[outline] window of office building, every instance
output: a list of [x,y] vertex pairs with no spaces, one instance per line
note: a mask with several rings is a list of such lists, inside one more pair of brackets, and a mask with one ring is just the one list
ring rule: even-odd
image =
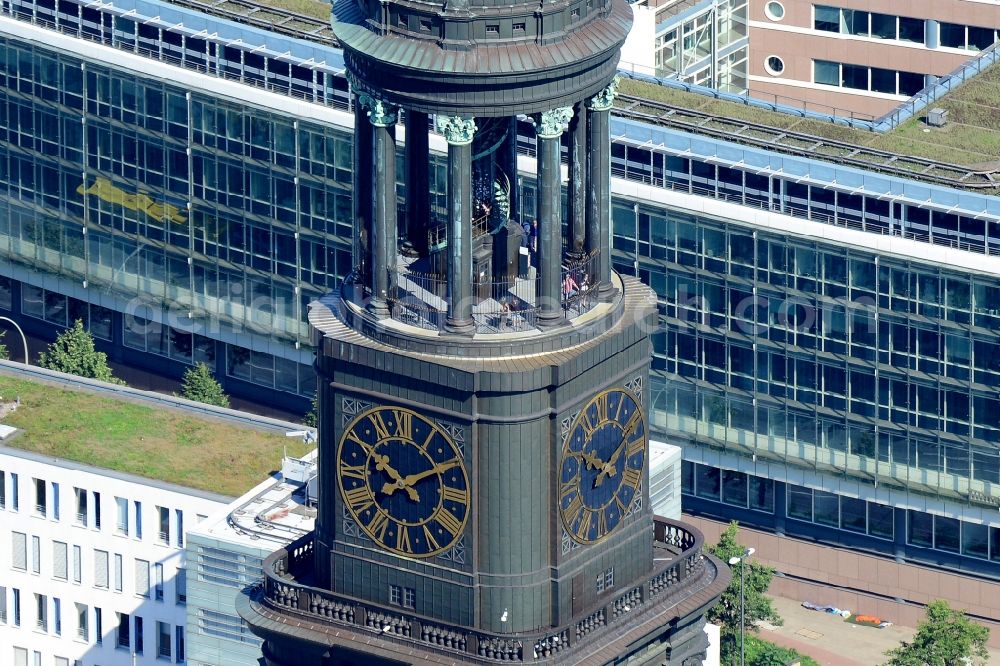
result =
[[315,391],[315,375],[311,366],[299,363],[263,352],[254,351],[233,345],[227,345],[227,374],[232,377],[265,386],[270,386],[280,390],[303,395],[312,395]]
[[986,28],[945,22],[941,22],[939,26],[940,34],[940,45],[944,47],[962,49],[972,51],[981,51],[992,45],[998,38],[999,31],[993,28]]
[[143,351],[167,357],[188,364],[205,363],[212,367],[215,361],[215,341],[202,335],[163,325],[151,320],[132,315],[126,315],[123,319],[123,341],[126,346]]
[[828,6],[814,6],[814,28],[820,31],[891,40],[896,40],[920,43],[924,43],[924,23],[923,19],[876,13],[853,9],[844,9]]
[[706,465],[684,461],[682,465],[682,493],[735,506],[767,512],[774,512],[773,481],[768,479],[731,470],[724,470]]
[[914,95],[923,88],[925,79],[924,74],[819,60],[813,60],[813,79],[815,83],[864,91],[869,91],[908,96]]
[[885,539],[893,539],[893,511],[891,507],[878,503],[799,486],[788,483],[786,487],[787,517]]
[[112,340],[111,328],[112,311],[101,306],[90,304],[62,294],[23,283],[21,284],[22,314],[38,318],[65,328],[72,326],[75,321],[81,320],[86,328],[97,339]]

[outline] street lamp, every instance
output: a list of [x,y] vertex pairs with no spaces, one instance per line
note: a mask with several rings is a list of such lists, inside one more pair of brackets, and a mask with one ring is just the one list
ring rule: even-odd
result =
[[745,604],[744,585],[745,581],[744,568],[744,561],[756,552],[754,548],[747,548],[741,557],[731,557],[728,562],[730,566],[740,564],[740,666],[745,666]]
[[20,326],[12,319],[8,317],[4,317],[0,316],[0,321],[4,321],[9,323],[17,330],[21,337],[24,349],[25,361],[24,360],[25,365],[30,365],[30,360],[27,341],[24,333]]

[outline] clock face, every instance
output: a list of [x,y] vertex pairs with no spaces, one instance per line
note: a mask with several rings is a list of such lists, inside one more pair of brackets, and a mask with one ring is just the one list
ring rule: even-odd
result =
[[435,423],[408,409],[392,407],[376,407],[361,413],[348,424],[340,441],[338,457],[338,482],[345,505],[355,521],[370,538],[384,548],[409,557],[429,557],[448,550],[462,534],[469,515],[470,487],[461,452],[450,437]]
[[634,394],[625,389],[612,389],[598,394],[581,410],[571,426],[563,448],[560,475],[559,507],[564,527],[576,542],[587,544],[599,542],[614,530],[624,517],[641,488],[648,437],[643,409]]

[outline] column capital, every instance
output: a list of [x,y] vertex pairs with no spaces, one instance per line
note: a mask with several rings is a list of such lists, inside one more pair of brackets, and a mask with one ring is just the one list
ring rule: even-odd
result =
[[559,107],[554,109],[537,114],[531,117],[538,138],[548,139],[557,138],[568,129],[568,124],[573,115],[573,111],[572,107]]
[[615,75],[609,85],[598,93],[588,101],[587,107],[594,111],[609,111],[613,107],[613,103],[620,81],[620,75]]
[[458,146],[472,143],[475,133],[478,128],[473,118],[465,118],[458,116],[449,116],[435,115],[435,130],[443,136],[448,144]]
[[396,105],[377,99],[365,93],[360,93],[358,97],[358,104],[366,113],[372,125],[379,127],[388,127],[397,123],[399,111],[400,107]]

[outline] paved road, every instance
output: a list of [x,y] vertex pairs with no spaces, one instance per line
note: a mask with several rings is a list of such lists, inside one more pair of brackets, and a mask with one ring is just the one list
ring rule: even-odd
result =
[[[911,640],[915,632],[914,628],[895,625],[882,629],[852,624],[835,615],[806,609],[800,606],[800,601],[774,597],[776,608],[786,623],[772,630],[765,629],[760,632],[762,638],[811,656],[824,666],[874,666],[885,663],[884,653],[904,640]],[[990,664],[1000,664],[1000,650],[990,649]]]

